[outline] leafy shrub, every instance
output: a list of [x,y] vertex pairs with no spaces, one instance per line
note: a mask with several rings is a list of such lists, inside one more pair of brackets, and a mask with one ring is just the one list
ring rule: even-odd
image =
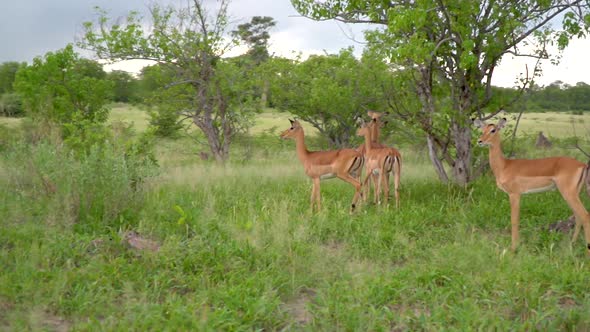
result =
[[57,145],[45,141],[35,145],[20,142],[9,147],[8,151],[0,161],[4,165],[8,191],[21,197],[22,201],[30,201],[27,206],[35,207],[35,215],[42,222],[61,227],[73,227],[78,231],[94,233],[104,233],[106,228],[118,228],[132,222],[137,209],[143,200],[143,183],[145,179],[156,174],[157,166],[149,151],[149,146],[139,140],[122,144],[96,144],[89,147],[87,153],[81,154],[75,153],[66,144]]
[[15,129],[12,129],[0,124],[0,152],[2,152],[6,150],[16,138],[18,134]]
[[43,141],[47,142],[51,142],[56,145],[63,143],[61,126],[51,121],[44,119],[35,119],[28,117],[22,118],[21,125],[20,124],[23,139],[26,144],[37,144]]
[[172,107],[163,105],[159,105],[153,109],[148,112],[150,117],[149,123],[151,128],[153,129],[155,135],[162,137],[168,137],[173,138],[178,137],[179,130],[183,127],[181,122],[179,122],[179,117],[177,109]]
[[93,147],[101,146],[107,142],[112,138],[111,131],[103,124],[94,122],[90,120],[78,117],[74,117],[76,119],[69,123],[64,124],[64,143],[78,155],[89,153]]
[[0,96],[0,115],[8,117],[18,117],[24,115],[24,110],[21,99],[18,94],[14,93],[5,93]]
[[48,52],[43,58],[39,57],[35,58],[30,66],[23,67],[17,72],[14,87],[22,98],[25,109],[33,117],[46,119],[63,125],[77,120],[81,118],[98,123],[106,122],[109,110],[107,106],[112,90],[112,82],[105,79],[106,74],[98,62],[81,58],[73,49],[73,45],[68,45],[63,49],[56,52]]

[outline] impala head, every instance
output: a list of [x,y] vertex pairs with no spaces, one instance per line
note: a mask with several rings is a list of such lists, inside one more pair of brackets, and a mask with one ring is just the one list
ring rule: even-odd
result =
[[375,121],[377,120],[384,115],[388,115],[389,114],[388,112],[384,112],[384,113],[372,111],[368,111],[367,114],[371,119]]
[[366,123],[363,122],[360,127],[360,128],[357,129],[357,136],[365,136],[370,135],[370,125]]
[[291,139],[295,137],[297,133],[303,130],[300,124],[297,120],[293,120],[289,119],[291,126],[290,128],[282,132],[280,136],[281,139]]
[[482,135],[478,138],[478,143],[480,146],[491,145],[494,140],[498,137],[500,131],[505,125],[507,121],[506,118],[502,118],[496,125],[492,124],[487,124],[479,119],[475,119],[473,123],[483,131]]

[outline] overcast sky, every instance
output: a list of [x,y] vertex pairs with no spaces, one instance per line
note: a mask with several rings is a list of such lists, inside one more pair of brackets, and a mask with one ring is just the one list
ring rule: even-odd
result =
[[[47,52],[57,50],[72,42],[81,31],[81,23],[95,18],[94,7],[99,6],[109,11],[111,17],[123,17],[130,10],[145,11],[151,0],[0,0],[0,62],[11,61],[31,61],[34,57],[43,55]],[[252,16],[272,16],[278,23],[271,33],[271,53],[287,57],[295,52],[306,54],[329,52],[334,53],[343,47],[354,46],[359,54],[362,49],[362,31],[366,26],[350,26],[332,21],[316,22],[298,16],[288,0],[234,0],[230,5],[230,15],[239,23],[247,22]],[[582,81],[590,84],[590,67],[586,63],[586,56],[590,55],[590,40],[575,40],[565,52],[559,67],[545,63],[543,77],[538,81],[542,86],[558,80],[571,84]],[[524,62],[513,60],[507,56],[494,74],[494,84],[501,86],[512,86],[518,74],[525,71]],[[131,70],[138,70],[140,63],[120,65],[113,67]],[[183,3],[187,0],[165,0],[172,3]],[[206,0],[208,4],[214,0]]]

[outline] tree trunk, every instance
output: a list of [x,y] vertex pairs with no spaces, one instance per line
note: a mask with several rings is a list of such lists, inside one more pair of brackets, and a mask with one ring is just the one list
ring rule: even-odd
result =
[[215,159],[217,163],[223,164],[227,160],[229,148],[224,144],[220,141],[219,136],[216,129],[211,121],[201,121],[193,118],[193,121],[201,130],[205,135],[207,139],[210,150]]
[[452,169],[454,181],[461,186],[465,186],[471,179],[471,163],[472,159],[471,148],[471,128],[468,126],[463,126],[456,122],[451,125],[452,136],[456,150],[456,155]]
[[261,95],[260,100],[260,105],[262,108],[266,108],[268,105],[268,93],[270,89],[270,85],[268,80],[266,78],[263,83]]
[[438,176],[440,181],[444,183],[448,183],[448,177],[441,161],[438,157],[437,149],[435,144],[434,139],[431,135],[427,135],[427,144],[428,148],[429,156],[433,165]]

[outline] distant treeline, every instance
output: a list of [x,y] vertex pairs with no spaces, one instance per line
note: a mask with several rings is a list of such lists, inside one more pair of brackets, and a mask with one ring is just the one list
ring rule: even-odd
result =
[[[509,111],[516,112],[523,110],[527,112],[547,112],[547,111],[580,113],[586,111],[590,111],[590,85],[580,81],[573,86],[560,81],[556,81],[546,86],[535,86],[523,93],[517,89],[494,87],[494,98],[497,104]],[[111,81],[112,92],[109,96],[111,102],[138,103],[144,103],[151,93],[160,86],[161,74],[153,67],[145,67],[137,76],[124,71],[117,71],[105,72],[100,63],[90,60],[86,60],[87,64],[86,69],[90,68],[91,76]],[[18,96],[15,92],[13,85],[18,69],[25,66],[25,63],[11,62],[0,63],[0,116],[21,116],[25,114]],[[268,106],[274,106],[271,99]]]
[[519,95],[520,91],[510,88],[495,88],[494,94],[499,98],[504,105],[509,105],[506,108],[511,111],[520,111],[524,109],[525,112],[546,112],[550,111],[559,112],[569,112],[580,113],[586,111],[590,111],[590,85],[583,82],[579,82],[574,85],[570,85],[558,80],[546,86],[534,86],[529,90],[523,93],[521,97],[516,102],[511,105],[510,104],[513,99]]
[[[105,72],[102,65],[95,61],[83,59],[83,76],[91,77],[111,82],[112,91],[107,95],[111,102],[138,103],[143,102],[145,97],[152,89],[151,84],[146,82],[150,79],[142,76],[137,77],[124,71],[117,71]],[[11,62],[5,62],[0,65],[0,115],[5,116],[24,116],[24,111],[21,100],[15,91],[14,84],[18,70],[27,66],[27,63]]]

